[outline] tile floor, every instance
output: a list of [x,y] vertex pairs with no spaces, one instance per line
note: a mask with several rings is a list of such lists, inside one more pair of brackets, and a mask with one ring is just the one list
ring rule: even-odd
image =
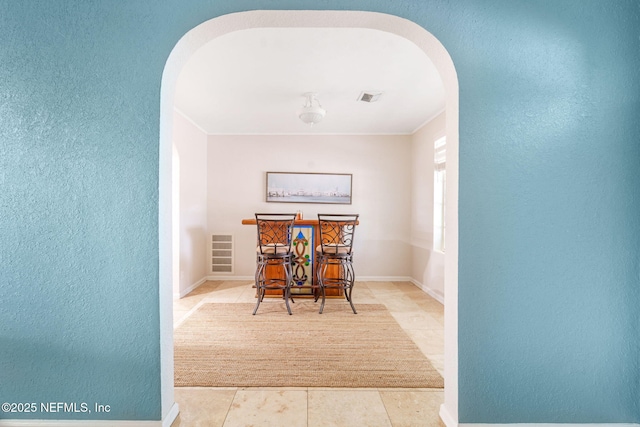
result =
[[[430,389],[335,389],[306,387],[272,388],[222,388],[176,387],[175,398],[181,412],[171,427],[217,427],[247,426],[284,427],[305,426],[309,427],[332,426],[365,427],[388,426],[397,427],[444,426],[438,415],[439,407],[443,400],[443,391]],[[363,303],[384,303],[397,321],[423,352],[437,370],[443,373],[444,358],[443,354],[444,322],[443,306],[410,282],[372,282],[358,281],[353,292],[354,304]],[[174,301],[174,326],[178,326],[202,302],[255,303],[254,290],[249,281],[208,281],[182,299]],[[343,299],[328,299],[326,304],[349,304]],[[269,304],[268,298],[262,304]]]

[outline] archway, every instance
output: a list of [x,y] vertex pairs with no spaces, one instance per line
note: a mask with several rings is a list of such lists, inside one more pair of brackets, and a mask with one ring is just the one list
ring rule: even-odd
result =
[[176,268],[172,255],[174,222],[172,192],[172,115],[173,101],[177,79],[182,67],[196,50],[211,40],[233,31],[263,27],[304,27],[367,28],[389,32],[405,38],[416,44],[431,60],[439,72],[445,88],[446,96],[447,170],[446,221],[447,225],[445,275],[445,402],[440,411],[442,419],[449,425],[457,424],[458,402],[458,350],[457,346],[458,330],[457,298],[458,280],[458,83],[454,65],[447,51],[437,39],[422,27],[408,20],[383,13],[351,11],[250,11],[221,16],[210,20],[189,31],[175,46],[168,59],[163,73],[161,93],[159,191],[160,327],[161,343],[162,418],[166,420],[177,415],[173,392],[173,345],[172,300],[174,273]]

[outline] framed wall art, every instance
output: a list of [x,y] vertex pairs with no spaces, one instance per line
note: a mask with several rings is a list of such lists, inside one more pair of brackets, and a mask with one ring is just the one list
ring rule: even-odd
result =
[[276,172],[266,172],[266,202],[295,203],[317,203],[340,204],[352,204],[352,174],[334,173]]

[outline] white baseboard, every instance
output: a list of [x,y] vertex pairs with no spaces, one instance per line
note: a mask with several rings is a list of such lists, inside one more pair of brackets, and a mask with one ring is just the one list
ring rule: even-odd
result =
[[411,281],[411,278],[406,276],[356,276],[356,282],[359,281],[391,281],[402,282]]
[[225,280],[232,281],[236,280],[237,281],[249,281],[253,282],[256,278],[253,276],[222,276],[214,275],[216,276],[211,275],[213,276],[208,276],[207,275],[206,280],[213,281],[221,281]]
[[426,286],[419,282],[414,279],[410,279],[411,282],[416,286],[435,299],[439,302],[444,305],[444,295]]
[[454,419],[449,412],[447,406],[446,408],[445,404],[441,404],[439,412],[439,415],[446,427],[458,427],[457,423]]
[[179,407],[177,403],[174,403],[169,411],[169,412],[162,422],[162,427],[170,427],[177,417],[179,413]]
[[184,297],[201,285],[207,281],[209,279],[206,277],[204,277],[187,288],[183,290],[180,290],[180,293],[179,298],[183,298]]

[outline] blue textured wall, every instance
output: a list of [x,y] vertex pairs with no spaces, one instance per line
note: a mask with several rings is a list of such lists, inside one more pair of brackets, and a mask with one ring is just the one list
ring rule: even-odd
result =
[[168,53],[182,35],[201,22],[226,13],[254,9],[347,9],[379,11],[411,19],[437,36],[452,55],[460,82],[459,401],[461,422],[640,422],[640,127],[639,123],[640,4],[637,0],[459,1],[230,1],[20,1],[0,0],[0,402],[96,402],[112,405],[110,414],[1,414],[0,418],[67,418],[160,419],[158,284],[158,159],[160,78]]
[[640,421],[640,327],[640,39],[640,2],[600,1],[497,2],[469,5],[461,27],[475,37],[465,37],[466,45],[452,54],[460,79],[460,129],[459,378],[460,420],[468,422],[509,422],[600,423]]

